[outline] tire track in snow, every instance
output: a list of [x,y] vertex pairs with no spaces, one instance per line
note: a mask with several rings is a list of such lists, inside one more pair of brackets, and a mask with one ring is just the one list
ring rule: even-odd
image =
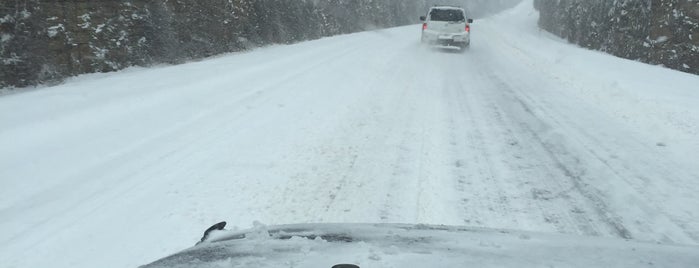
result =
[[[507,89],[492,76],[493,70],[481,67],[477,70],[470,70],[479,74],[457,82],[462,87],[453,89],[452,103],[457,109],[451,109],[456,116],[450,121],[462,127],[456,133],[452,132],[453,145],[457,146],[457,155],[461,155],[455,164],[456,189],[467,194],[461,201],[461,205],[467,213],[463,223],[482,225],[481,220],[491,220],[486,225],[490,227],[515,228],[525,225],[530,225],[537,229],[542,229],[541,224],[552,224],[560,232],[590,235],[600,235],[596,222],[603,222],[621,237],[630,237],[628,231],[611,215],[601,212],[605,209],[594,210],[602,220],[590,218],[585,211],[591,208],[569,196],[572,189],[581,188],[580,184],[561,184],[555,179],[559,176],[575,176],[556,156],[527,124],[539,125],[539,122],[517,119],[512,123],[505,123],[503,116],[511,117],[521,111],[510,109],[503,110],[497,107],[507,107],[517,103],[508,102],[500,103],[512,97],[498,92]],[[553,199],[560,199],[568,204],[558,208],[559,212],[551,214],[546,203],[550,203]],[[530,214],[532,210],[542,212],[542,219],[537,220],[517,215]],[[545,188],[541,189],[529,186],[530,182],[520,178],[533,178],[535,183],[544,183]],[[582,194],[595,203],[594,207],[600,207],[599,198],[591,194]],[[533,170],[532,175],[519,169],[514,165],[524,165]],[[514,136],[511,126],[518,131],[524,131],[531,134]],[[470,145],[459,145],[458,137],[469,137],[461,142]],[[494,213],[497,217],[478,215],[485,212]],[[503,158],[503,155],[512,155],[514,160]],[[483,189],[472,189],[473,185],[484,187]],[[549,169],[548,163],[553,163],[554,170]],[[531,162],[523,157],[537,159]],[[495,222],[490,218],[494,218],[504,222]],[[516,189],[523,186],[526,190]]]
[[[324,134],[327,138],[314,142],[318,144],[309,148],[307,144],[299,144],[295,151],[306,157],[309,162],[318,164],[310,171],[303,171],[303,165],[297,173],[305,175],[294,176],[285,187],[283,200],[296,200],[290,203],[282,201],[292,207],[305,206],[308,213],[299,220],[363,222],[387,220],[386,203],[386,193],[378,193],[375,189],[386,189],[389,182],[386,167],[376,165],[391,157],[392,150],[381,150],[391,144],[397,131],[401,131],[402,121],[391,122],[396,115],[403,116],[402,101],[395,102],[395,94],[403,94],[392,89],[388,91],[382,88],[387,78],[400,73],[402,68],[395,68],[395,61],[400,61],[399,54],[400,50],[385,50],[371,52],[379,54],[386,54],[391,59],[371,68],[377,70],[354,88],[344,88],[331,90],[353,90],[359,99],[344,100],[353,112],[342,117],[335,128]],[[311,187],[310,196],[298,198],[294,193],[298,193],[302,187]],[[329,152],[329,155],[317,154],[321,151]],[[377,129],[382,129],[380,133],[372,132]],[[316,203],[310,202],[309,198],[313,199]]]
[[[226,125],[226,117],[218,117],[215,123],[203,127],[192,127],[199,124],[202,118],[217,118],[212,115],[220,114],[222,110],[230,110],[244,102],[260,104],[271,100],[266,97],[282,89],[283,85],[299,75],[326,65],[337,57],[362,49],[358,47],[349,47],[332,54],[325,54],[288,73],[268,82],[266,86],[258,88],[231,99],[225,98],[231,91],[219,90],[217,98],[218,104],[198,113],[152,135],[144,137],[125,148],[121,148],[111,156],[103,159],[101,163],[77,171],[69,177],[86,178],[102,177],[100,181],[91,180],[84,184],[65,184],[44,190],[30,198],[32,202],[23,203],[0,211],[0,216],[13,214],[20,210],[35,211],[27,209],[46,200],[50,200],[77,188],[87,188],[97,184],[100,189],[91,191],[89,195],[68,196],[72,201],[72,205],[59,208],[52,208],[49,212],[33,218],[34,224],[23,225],[25,230],[35,230],[36,240],[26,240],[25,248],[31,248],[50,237],[50,234],[78,224],[81,219],[88,218],[94,213],[136,189],[154,182],[150,180],[172,171],[172,166],[183,169],[180,165],[169,165],[176,162],[184,162],[203,148],[202,143],[214,140],[225,140],[230,132],[220,130],[220,126]],[[164,140],[173,140],[173,137],[191,142],[182,142],[185,146],[176,148],[172,147],[150,148],[148,155],[141,155],[144,149],[154,144],[163,145],[153,141]],[[78,214],[71,222],[54,223],[47,228],[39,228],[60,215]],[[8,243],[24,236],[22,231],[8,238]],[[251,111],[243,110],[240,114],[228,115],[239,118]],[[146,159],[152,158],[136,165],[130,159]],[[208,131],[206,140],[200,140],[201,131]],[[104,171],[106,170],[119,170],[119,166],[128,173]],[[108,181],[119,181],[119,183],[108,183]],[[38,231],[46,234],[38,236]],[[53,206],[51,201],[45,205]],[[132,165],[136,166],[126,168],[122,167]],[[160,94],[170,94],[165,91]],[[182,174],[188,172],[184,169]]]
[[[582,175],[588,167],[574,166],[580,162],[564,144],[554,143],[556,141],[549,139],[544,139],[538,131],[533,128],[535,126],[546,129],[551,129],[552,127],[531,109],[527,103],[526,103],[514,93],[510,86],[494,75],[493,69],[488,72],[490,80],[505,94],[514,99],[524,113],[519,113],[526,115],[527,118],[522,120],[522,130],[527,131],[532,137],[534,142],[540,145],[546,153],[548,158],[553,161],[554,167],[562,172],[558,173],[564,175],[573,186],[576,192],[585,197],[590,206],[602,222],[612,229],[617,236],[625,239],[629,239],[633,238],[631,232],[625,227],[622,219],[618,215],[614,214],[612,209],[606,204],[599,191],[590,185],[584,182]],[[590,219],[584,217],[576,220],[580,223],[583,224]],[[509,114],[516,114],[520,112],[515,110]],[[592,232],[588,234],[594,234],[597,232]]]
[[[582,90],[577,77],[548,79],[557,75],[570,75],[565,72],[551,72],[549,67],[519,48],[508,50],[516,45],[505,41],[496,43],[499,52],[505,55],[514,54],[507,71],[517,74],[513,77],[505,77],[493,67],[502,61],[489,62],[490,72],[500,83],[506,84],[510,94],[519,102],[519,106],[530,106],[522,108],[535,114],[557,131],[565,131],[567,144],[573,145],[578,156],[574,158],[568,157],[569,162],[578,164],[571,169],[569,165],[560,168],[564,173],[596,186],[596,194],[590,194],[591,202],[611,203],[613,214],[605,216],[612,221],[608,224],[622,237],[636,234],[646,240],[687,243],[697,243],[699,235],[699,228],[690,224],[692,212],[683,211],[684,204],[696,203],[696,199],[684,198],[686,189],[675,181],[693,182],[692,177],[698,178],[687,170],[672,168],[678,163],[668,163],[666,159],[659,157],[658,147],[651,145],[615,119],[602,114],[592,106],[577,103],[569,107],[561,107],[562,101],[577,97],[567,92],[571,90]],[[555,154],[563,150],[554,145],[549,144],[547,149]],[[498,33],[488,33],[490,39],[504,39]],[[541,74],[543,78],[521,80],[526,75],[531,78]],[[614,129],[607,126],[615,123],[620,125]],[[623,206],[622,203],[636,204],[632,206]],[[578,84],[566,82],[561,81],[578,81]],[[600,210],[599,214],[609,213]],[[550,90],[557,87],[562,90]],[[673,187],[674,191],[666,192]],[[593,174],[580,173],[586,171]],[[619,189],[610,192],[609,189]]]

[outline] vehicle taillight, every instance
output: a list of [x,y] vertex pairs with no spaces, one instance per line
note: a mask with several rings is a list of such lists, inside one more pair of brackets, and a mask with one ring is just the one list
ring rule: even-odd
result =
[[468,32],[470,32],[470,25],[466,25],[465,27],[465,31]]
[[427,28],[427,23],[423,23],[422,28],[422,30],[426,30]]

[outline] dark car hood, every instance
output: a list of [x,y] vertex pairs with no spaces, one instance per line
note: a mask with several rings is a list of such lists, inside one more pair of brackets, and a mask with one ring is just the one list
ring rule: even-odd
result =
[[363,268],[370,267],[697,267],[699,263],[699,247],[687,245],[671,245],[607,238],[585,237],[463,227],[391,224],[299,224],[261,227],[239,232],[221,231],[214,233],[204,243],[144,266],[148,268],[165,267],[290,267],[329,268],[336,264],[349,263]]

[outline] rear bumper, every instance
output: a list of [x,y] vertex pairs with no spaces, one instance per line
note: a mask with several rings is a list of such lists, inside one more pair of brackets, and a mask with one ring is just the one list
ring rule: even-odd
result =
[[439,40],[431,42],[428,44],[435,46],[445,46],[458,47],[462,47],[469,43],[465,41],[448,40],[444,39],[439,39]]
[[464,46],[470,43],[470,33],[451,34],[443,33],[439,33],[424,31],[422,34],[422,42],[430,45],[449,46],[460,46],[458,47]]

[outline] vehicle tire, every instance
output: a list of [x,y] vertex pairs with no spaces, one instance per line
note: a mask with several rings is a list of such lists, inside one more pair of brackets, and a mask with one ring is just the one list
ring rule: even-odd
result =
[[462,53],[470,49],[470,41],[469,43],[465,43],[461,45],[460,46],[460,50]]

